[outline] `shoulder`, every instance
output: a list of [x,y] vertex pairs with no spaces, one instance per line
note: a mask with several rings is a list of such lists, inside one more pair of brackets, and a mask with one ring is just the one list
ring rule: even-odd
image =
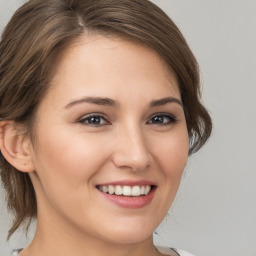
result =
[[165,247],[159,247],[158,245],[157,250],[165,255],[174,256],[196,256],[184,250],[171,248]]

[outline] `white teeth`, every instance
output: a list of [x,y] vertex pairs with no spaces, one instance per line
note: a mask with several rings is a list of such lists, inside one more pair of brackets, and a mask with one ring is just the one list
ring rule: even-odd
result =
[[115,194],[118,195],[122,195],[123,191],[122,192],[122,187],[118,185],[116,186],[115,187]]
[[114,186],[113,185],[110,185],[106,186],[98,186],[97,188],[102,192],[110,194],[120,195],[138,197],[136,196],[146,195],[150,192],[151,188],[151,186],[150,185],[140,186],[129,186],[125,185],[125,186],[118,185]]
[[145,188],[145,194],[148,194],[150,192],[151,188],[148,184]]
[[108,187],[108,191],[106,191],[110,194],[114,194],[115,193],[115,189],[114,186],[110,185]]
[[124,186],[123,189],[123,193],[122,194],[126,196],[131,196],[132,194],[132,188],[129,186]]
[[141,194],[140,187],[138,186],[133,186],[132,189],[132,196],[140,196]]
[[141,189],[141,194],[144,195],[145,195],[145,186],[142,186]]

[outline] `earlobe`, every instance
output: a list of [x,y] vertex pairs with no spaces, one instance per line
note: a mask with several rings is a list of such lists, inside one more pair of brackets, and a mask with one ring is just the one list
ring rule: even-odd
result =
[[34,171],[34,167],[32,162],[31,151],[31,142],[29,136],[23,133],[17,129],[17,125],[12,121],[0,121],[0,149],[2,154],[7,161],[18,170],[22,172],[30,172]]

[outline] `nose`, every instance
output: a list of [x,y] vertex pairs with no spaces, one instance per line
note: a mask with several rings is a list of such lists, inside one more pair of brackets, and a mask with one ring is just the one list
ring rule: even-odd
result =
[[142,130],[138,127],[134,127],[133,125],[128,125],[130,126],[125,128],[119,129],[117,136],[115,140],[116,141],[115,146],[116,146],[114,151],[113,158],[112,158],[115,165],[120,168],[125,168],[130,169],[135,172],[138,171],[142,171],[148,168],[151,162],[151,157],[150,153],[148,149],[147,142]]

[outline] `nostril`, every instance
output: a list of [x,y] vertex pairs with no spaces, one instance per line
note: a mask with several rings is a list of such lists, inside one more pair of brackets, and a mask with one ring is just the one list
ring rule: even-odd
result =
[[147,169],[150,164],[150,162],[148,158],[140,159],[136,157],[137,158],[129,157],[125,157],[117,156],[113,158],[113,161],[116,166],[120,168],[125,168],[130,169],[130,170],[135,172],[140,171]]

